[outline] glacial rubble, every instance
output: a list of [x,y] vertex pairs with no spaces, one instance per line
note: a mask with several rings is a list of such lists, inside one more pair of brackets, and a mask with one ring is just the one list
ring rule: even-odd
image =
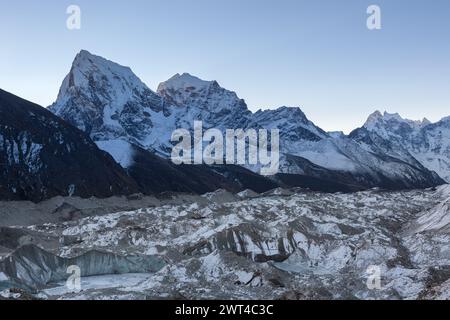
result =
[[[33,292],[36,297],[49,299],[132,299],[184,298],[191,299],[441,299],[448,298],[450,273],[450,237],[448,225],[448,200],[450,196],[448,185],[437,189],[388,192],[373,190],[349,194],[327,194],[295,189],[288,190],[280,189],[259,195],[249,191],[236,195],[220,191],[190,198],[188,202],[166,203],[136,210],[89,217],[76,221],[13,228],[23,238],[27,234],[32,235],[33,241],[4,256],[4,260],[29,258],[29,267],[22,264],[28,274],[36,275],[36,283],[41,284],[41,275],[31,272],[34,265],[40,265],[54,273],[69,263],[80,263],[80,267],[90,270],[82,280],[82,292],[71,292],[60,278],[48,278],[46,287]],[[160,267],[122,270],[110,274],[104,269],[99,270],[97,258],[86,260],[93,252],[108,253],[107,261],[125,257],[148,257]],[[379,267],[382,286],[380,290],[367,288],[368,267]],[[48,252],[45,259],[22,253],[31,250],[40,254]],[[43,240],[52,237],[62,245],[50,245]],[[4,278],[10,275],[0,263],[0,275]],[[27,275],[22,281],[30,287],[31,278]],[[18,243],[6,243],[0,243],[13,248]],[[62,262],[40,264],[46,260]],[[5,280],[0,280],[6,291]]]

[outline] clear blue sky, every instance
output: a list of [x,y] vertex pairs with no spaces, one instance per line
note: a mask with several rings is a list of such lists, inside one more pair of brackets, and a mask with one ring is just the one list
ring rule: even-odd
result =
[[[138,76],[155,91],[158,83],[167,79],[176,73],[188,72],[208,80],[214,79],[246,100],[251,110],[279,107],[283,105],[300,106],[311,120],[326,130],[350,130],[362,124],[368,115],[376,109],[399,113],[413,119],[427,117],[434,121],[450,114],[450,0],[271,0],[113,0],[74,0],[12,1],[0,0],[0,87],[46,107],[55,100],[61,81],[68,72],[75,54],[83,49],[131,67]],[[369,31],[366,27],[366,9],[371,4],[380,5],[382,12],[382,31]],[[69,31],[66,27],[66,7],[71,4],[80,5],[82,12],[82,28],[78,31]]]

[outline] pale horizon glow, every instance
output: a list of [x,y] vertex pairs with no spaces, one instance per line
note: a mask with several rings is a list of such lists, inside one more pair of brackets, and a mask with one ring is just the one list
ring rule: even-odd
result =
[[[205,80],[217,80],[224,88],[234,91],[245,100],[252,111],[283,106],[300,107],[309,119],[324,130],[349,132],[363,124],[369,115],[375,111],[398,113],[403,117],[415,120],[426,118],[433,122],[450,115],[450,18],[450,2],[446,0],[396,0],[349,0],[345,1],[325,0],[314,1],[294,0],[267,1],[249,0],[209,0],[185,1],[181,0],[89,1],[46,0],[38,2],[0,0],[0,35],[2,39],[0,54],[0,88],[46,107],[54,102],[63,79],[68,72],[75,55],[82,49],[129,67],[155,92],[159,82],[167,80],[175,74],[187,72]],[[82,12],[81,30],[69,31],[66,27],[66,8],[72,4],[80,5]],[[373,4],[380,5],[382,12],[382,30],[370,31],[366,28],[367,7]]]

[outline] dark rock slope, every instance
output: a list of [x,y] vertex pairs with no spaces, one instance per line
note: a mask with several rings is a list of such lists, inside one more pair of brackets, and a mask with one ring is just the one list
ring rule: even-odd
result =
[[9,200],[30,200],[35,202],[58,195],[66,195],[107,197],[116,194],[126,194],[138,191],[136,184],[114,160],[109,154],[97,148],[87,135],[40,106],[36,105],[4,91],[0,90],[0,199]]
[[248,189],[258,192],[264,192],[279,187],[278,183],[255,173],[242,167],[233,165],[225,166],[189,165],[175,165],[170,160],[159,157],[151,152],[134,145],[132,145],[134,155],[133,164],[126,170],[129,174],[136,182],[142,192],[146,194],[168,192],[183,192],[199,194],[215,191],[218,189],[225,189],[232,192],[238,192]]

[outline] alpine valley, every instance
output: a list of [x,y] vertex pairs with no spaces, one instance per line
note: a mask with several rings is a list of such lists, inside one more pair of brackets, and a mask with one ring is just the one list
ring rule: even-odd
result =
[[[374,112],[364,124],[349,134],[324,131],[307,118],[300,108],[286,107],[252,112],[236,93],[221,87],[217,81],[205,81],[187,73],[176,74],[153,91],[128,68],[83,50],[76,56],[53,104],[46,109],[0,89],[0,299],[329,299],[450,299],[450,148],[450,116],[437,122],[407,120],[396,114]],[[215,128],[224,133],[228,129],[278,129],[280,134],[280,171],[274,176],[261,176],[257,165],[175,165],[170,158],[172,148],[171,135],[177,128],[193,132],[194,121],[202,121],[204,130]],[[65,285],[68,266],[80,267],[82,291],[70,290]],[[370,290],[366,284],[368,269],[377,265],[382,275],[380,290]]]

